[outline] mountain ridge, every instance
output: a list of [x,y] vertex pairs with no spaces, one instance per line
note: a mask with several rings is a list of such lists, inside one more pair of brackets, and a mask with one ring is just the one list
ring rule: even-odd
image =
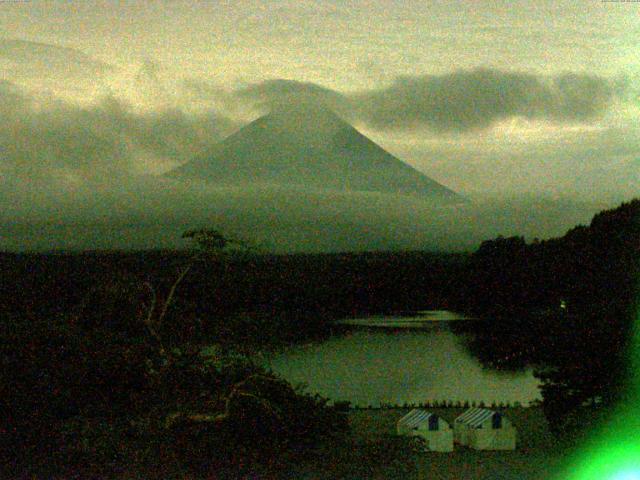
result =
[[271,112],[253,121],[225,139],[212,150],[167,173],[171,177],[202,180],[227,185],[242,183],[255,183],[313,187],[332,190],[394,193],[419,195],[447,202],[464,200],[461,196],[418,171],[382,148],[328,108],[315,105],[287,105],[274,108]]

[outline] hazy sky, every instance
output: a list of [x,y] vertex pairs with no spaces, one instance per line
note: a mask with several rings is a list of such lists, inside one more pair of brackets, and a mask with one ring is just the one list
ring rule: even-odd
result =
[[26,182],[50,186],[54,194],[91,182],[98,183],[136,173],[158,173],[184,162],[266,110],[271,103],[311,96],[327,103],[383,147],[441,183],[463,194],[540,194],[599,200],[629,198],[640,193],[640,4],[594,0],[478,1],[236,1],[46,1],[0,2],[0,178],[5,180],[4,190],[23,188]]
[[[640,37],[640,5],[632,3],[604,3],[597,0],[571,1],[552,0],[471,2],[453,1],[331,1],[127,2],[103,1],[75,2],[59,1],[1,2],[0,7],[0,65],[4,78],[37,94],[52,94],[69,101],[100,104],[108,94],[136,112],[176,110],[190,113],[210,110],[240,123],[256,115],[252,104],[232,94],[240,89],[257,89],[259,82],[283,79],[312,83],[349,96],[360,113],[352,119],[373,138],[411,164],[453,188],[468,191],[532,190],[531,175],[544,190],[592,191],[583,176],[598,176],[604,191],[613,189],[608,178],[624,177],[628,162],[635,162],[631,171],[637,171],[640,59],[637,48]],[[136,165],[169,165],[186,159],[144,151]],[[231,122],[221,125],[221,135],[234,126]]]

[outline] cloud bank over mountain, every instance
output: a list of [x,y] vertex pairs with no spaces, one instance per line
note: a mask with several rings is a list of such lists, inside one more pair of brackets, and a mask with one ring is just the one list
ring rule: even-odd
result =
[[438,75],[408,76],[397,78],[391,85],[377,89],[341,93],[315,84],[284,80],[272,80],[252,85],[237,91],[236,96],[241,100],[253,100],[258,107],[268,108],[281,103],[309,99],[322,102],[346,116],[377,130],[397,130],[423,128],[439,132],[460,132],[491,127],[498,121],[515,117],[555,121],[560,123],[589,122],[602,116],[614,103],[622,98],[626,87],[624,83],[593,75],[573,73],[550,76],[483,68]]
[[[540,73],[540,68],[496,66],[459,68],[448,71],[386,75],[377,80],[338,86],[295,70],[290,77],[258,75],[226,82],[193,69],[180,71],[146,51],[133,62],[86,54],[79,48],[64,47],[42,41],[0,40],[0,70],[6,80],[0,81],[0,198],[1,248],[40,248],[132,246],[174,245],[180,229],[215,224],[260,239],[279,249],[471,248],[488,235],[524,233],[529,236],[557,235],[601,209],[639,194],[639,76],[584,71]],[[308,103],[326,105],[394,156],[407,162],[411,167],[473,200],[470,205],[456,209],[438,209],[402,195],[324,192],[303,182],[291,191],[242,183],[230,188],[155,177],[206,152],[215,152],[221,140],[272,109]]]
[[112,183],[124,176],[143,173],[150,174],[185,161],[195,154],[210,147],[222,138],[222,132],[229,129],[230,121],[222,116],[211,111],[193,114],[174,109],[154,111],[143,113],[133,111],[127,104],[112,97],[106,97],[91,106],[82,106],[56,99],[44,100],[31,96],[14,84],[5,81],[0,84],[0,115],[3,120],[0,126],[0,174],[7,177],[47,183],[91,181],[99,183]]
[[[139,89],[148,90],[154,102],[139,109],[114,87],[92,101],[79,103],[40,92],[17,81],[0,83],[0,112],[4,120],[0,130],[0,143],[3,147],[0,174],[8,177],[50,180],[54,182],[107,181],[125,175],[158,173],[187,162],[200,153],[209,150],[227,135],[258,116],[280,106],[309,102],[325,105],[347,120],[366,129],[374,141],[382,145],[398,145],[396,152],[412,166],[429,175],[433,166],[424,160],[429,151],[445,151],[453,139],[460,146],[475,136],[498,130],[505,122],[522,120],[543,125],[598,127],[602,117],[622,109],[638,109],[635,88],[626,78],[611,79],[595,75],[572,73],[552,76],[492,69],[461,70],[441,75],[403,76],[383,88],[339,91],[310,82],[275,79],[226,88],[205,80],[188,77],[165,85],[161,65],[146,59],[136,71],[133,80]],[[61,64],[67,63],[110,73],[115,68],[73,49],[33,42],[4,40],[0,42],[0,54],[26,64],[42,62],[49,57]],[[443,180],[458,170],[463,171],[469,163],[465,154],[450,157]],[[616,126],[618,133],[612,136],[611,142],[625,142],[624,127]],[[416,152],[417,139],[431,138],[431,144]],[[496,144],[513,143],[507,136]],[[492,152],[480,152],[478,158],[486,158]]]

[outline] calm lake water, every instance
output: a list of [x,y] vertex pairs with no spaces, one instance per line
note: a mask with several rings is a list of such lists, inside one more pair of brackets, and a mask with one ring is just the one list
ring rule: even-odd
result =
[[431,311],[408,317],[374,317],[339,321],[351,328],[345,335],[332,337],[324,342],[292,347],[282,352],[264,355],[264,364],[294,384],[306,383],[310,393],[318,393],[335,401],[348,400],[354,404],[363,406],[384,403],[421,403],[438,400],[500,402],[519,402],[526,406],[530,401],[540,398],[537,381],[530,371],[506,373],[484,369],[465,349],[461,335],[451,331],[450,322],[465,321],[464,317],[446,311]]

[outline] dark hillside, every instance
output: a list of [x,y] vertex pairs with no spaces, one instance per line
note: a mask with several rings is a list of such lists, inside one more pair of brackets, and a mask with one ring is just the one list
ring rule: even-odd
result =
[[[205,323],[244,314],[268,318],[285,317],[300,327],[300,322],[394,311],[424,309],[444,305],[456,283],[456,273],[464,264],[466,256],[411,252],[343,254],[255,255],[215,263],[197,264],[179,287],[172,312],[178,324],[180,317],[195,319]],[[99,302],[95,294],[96,288],[107,285],[130,285],[129,291],[141,288],[147,280],[165,294],[181,267],[188,262],[188,253],[169,251],[145,251],[141,252],[101,252],[34,254],[1,254],[2,288],[0,303],[5,311],[20,312],[29,310],[36,314],[67,314],[84,303]]]
[[[486,320],[480,323],[471,347],[476,354],[490,365],[508,368],[536,365],[543,383],[544,406],[549,416],[559,419],[554,424],[559,427],[574,416],[581,417],[580,409],[586,405],[602,407],[611,406],[625,395],[625,386],[629,378],[629,349],[633,334],[632,328],[638,306],[637,296],[640,277],[640,200],[635,200],[595,215],[589,226],[577,226],[561,238],[527,244],[522,237],[500,238],[487,241],[472,255],[464,283],[452,303]],[[589,425],[589,420],[572,420],[574,427]],[[587,412],[592,420],[598,416]]]

